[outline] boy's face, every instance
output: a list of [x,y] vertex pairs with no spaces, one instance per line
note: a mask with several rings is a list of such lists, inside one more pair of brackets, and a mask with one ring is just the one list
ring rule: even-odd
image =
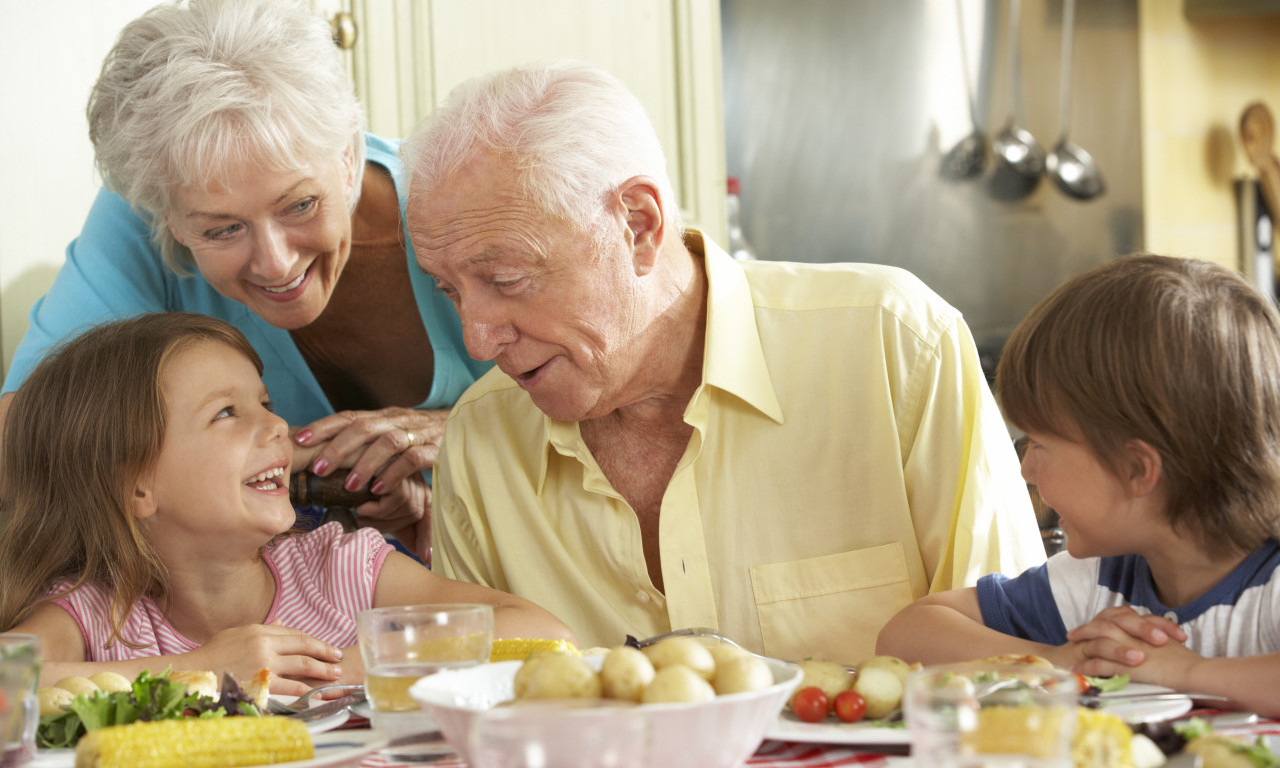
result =
[[149,521],[164,552],[181,550],[190,542],[206,551],[253,551],[275,535],[291,528],[296,517],[288,498],[288,480],[292,451],[285,421],[270,410],[267,391],[252,362],[240,352],[220,342],[200,342],[173,355],[162,368],[161,381],[167,408],[167,422],[160,455],[151,482],[155,512]]
[[1066,535],[1067,549],[1074,557],[1091,557],[1134,553],[1139,551],[1137,543],[1153,523],[1147,506],[1137,503],[1127,488],[1095,455],[1085,444],[1082,437],[1074,435],[1070,438],[1052,434],[1029,431],[1027,449],[1021,464],[1023,477],[1036,488],[1044,502],[1059,514],[1061,527]]

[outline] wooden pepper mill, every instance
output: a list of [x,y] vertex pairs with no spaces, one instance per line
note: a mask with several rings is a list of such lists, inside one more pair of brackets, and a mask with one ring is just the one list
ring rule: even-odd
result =
[[352,509],[364,503],[380,497],[366,489],[353,492],[344,488],[346,473],[338,473],[325,477],[321,477],[306,471],[300,471],[291,474],[289,486],[289,495],[291,503],[296,507],[316,506],[321,508],[338,507]]

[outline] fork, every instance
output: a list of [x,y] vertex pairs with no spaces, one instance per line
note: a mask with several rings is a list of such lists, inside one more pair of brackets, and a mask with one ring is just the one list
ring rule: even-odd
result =
[[358,692],[357,701],[363,697],[363,685],[359,684],[351,685],[333,684],[313,688],[305,693],[290,704],[286,704],[275,698],[268,698],[268,710],[273,714],[289,715],[299,713],[309,708],[312,697],[323,692],[349,692],[354,694]]

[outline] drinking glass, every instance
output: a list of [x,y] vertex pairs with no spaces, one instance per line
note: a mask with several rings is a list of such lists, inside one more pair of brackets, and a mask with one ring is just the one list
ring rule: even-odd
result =
[[[365,667],[365,691],[370,706],[372,726],[394,738],[432,730],[434,725],[430,718],[409,695],[409,689],[418,679],[444,669],[468,667],[487,662],[491,651],[494,621],[492,606],[477,604],[441,604],[377,608],[360,612],[357,617],[359,643]],[[413,750],[409,744],[402,744],[398,751],[398,757],[405,757]]]
[[35,753],[35,736],[39,721],[39,705],[36,693],[40,672],[41,659],[39,637],[32,635],[9,633],[0,635],[0,733],[2,748],[0,752],[0,768],[22,765],[32,759]]
[[648,768],[650,728],[644,709],[635,705],[599,700],[545,700],[492,709],[479,714],[473,720],[468,733],[467,759],[472,768]]
[[907,680],[903,709],[911,733],[913,761],[917,764],[943,768],[1072,768],[1071,744],[1075,729],[1078,685],[1071,672],[1036,666],[969,663],[931,667],[915,672]]

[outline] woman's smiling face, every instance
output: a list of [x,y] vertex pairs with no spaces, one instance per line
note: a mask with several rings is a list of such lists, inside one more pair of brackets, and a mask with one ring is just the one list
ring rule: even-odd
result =
[[348,201],[353,190],[352,158],[349,154],[289,172],[266,170],[250,162],[231,169],[222,183],[178,187],[167,222],[175,238],[190,250],[200,273],[218,293],[241,303],[274,326],[291,331],[313,322],[326,308],[350,255],[352,225]]

